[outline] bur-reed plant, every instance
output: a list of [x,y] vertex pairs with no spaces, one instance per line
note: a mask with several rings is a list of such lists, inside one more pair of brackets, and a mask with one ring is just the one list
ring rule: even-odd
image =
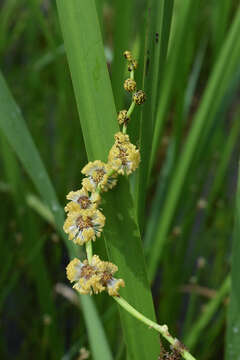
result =
[[[38,359],[74,359],[82,347],[88,347],[90,354],[82,348],[79,356],[91,356],[94,360],[157,359],[159,352],[159,334],[132,316],[114,302],[112,297],[104,293],[98,296],[76,295],[65,280],[64,269],[70,259],[85,257],[82,247],[71,244],[63,232],[64,213],[61,204],[65,204],[65,193],[79,185],[79,173],[88,161],[99,159],[105,163],[118,128],[114,100],[118,109],[123,109],[129,96],[120,85],[128,72],[121,55],[125,48],[133,48],[139,60],[135,81],[148,95],[144,106],[135,107],[126,131],[141,153],[141,165],[127,178],[118,175],[118,184],[111,190],[102,194],[101,211],[107,219],[101,237],[94,242],[94,251],[102,259],[108,259],[119,266],[118,277],[124,279],[125,285],[118,293],[139,312],[155,322],[167,323],[173,334],[177,335],[198,359],[223,359],[226,313],[229,313],[225,359],[238,360],[239,345],[238,228],[236,224],[233,267],[229,275],[230,267],[235,193],[236,166],[239,153],[239,109],[237,95],[239,80],[239,21],[238,2],[234,0],[158,1],[96,1],[96,9],[93,1],[58,1],[60,21],[64,37],[64,45],[54,2],[38,0],[22,1],[6,0],[1,3],[0,22],[1,67],[12,94],[1,76],[0,85],[0,137],[1,247],[0,304],[2,312],[0,347],[3,358],[27,359],[33,348]],[[150,268],[154,310],[147,276]],[[103,49],[103,43],[110,74],[109,78]],[[65,53],[70,66],[70,78]],[[227,298],[231,292],[230,306]]]
[[[118,117],[119,124],[122,125],[122,131],[115,134],[115,142],[109,152],[107,164],[97,160],[90,162],[82,169],[82,173],[86,176],[82,181],[82,187],[80,190],[72,191],[67,195],[67,199],[71,200],[64,209],[67,213],[67,218],[64,225],[64,230],[76,245],[86,245],[86,251],[87,259],[83,261],[75,258],[69,263],[66,269],[68,279],[74,283],[73,288],[77,290],[81,294],[96,294],[106,291],[121,306],[133,316],[153,329],[157,331],[172,345],[173,353],[172,358],[179,355],[188,360],[193,360],[195,359],[177,339],[172,337],[168,329],[168,325],[159,325],[139,312],[133,307],[123,298],[119,294],[120,288],[125,286],[124,279],[117,279],[113,277],[118,268],[115,264],[100,260],[99,255],[93,254],[92,243],[96,238],[101,236],[105,222],[105,218],[99,209],[102,193],[110,190],[117,185],[117,176],[120,175],[128,176],[138,168],[140,160],[140,154],[138,149],[130,141],[127,131],[127,127],[134,109],[135,105],[140,105],[144,103],[146,99],[146,95],[143,90],[136,90],[136,82],[134,79],[134,71],[137,67],[137,62],[132,55],[130,51],[125,51],[124,56],[128,62],[128,69],[130,73],[130,77],[123,82],[124,89],[132,94],[132,102],[128,110],[120,110]],[[161,357],[165,356],[163,351]]]

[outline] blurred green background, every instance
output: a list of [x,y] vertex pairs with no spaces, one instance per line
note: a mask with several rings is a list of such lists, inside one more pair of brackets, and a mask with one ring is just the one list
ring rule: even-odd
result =
[[[225,350],[226,315],[229,303],[229,276],[233,235],[239,151],[240,115],[239,97],[240,57],[236,49],[232,55],[235,60],[234,70],[226,80],[223,75],[224,91],[219,86],[220,98],[216,95],[209,107],[210,123],[206,117],[196,147],[192,149],[192,160],[186,177],[183,182],[161,258],[154,260],[152,290],[157,317],[161,323],[167,323],[172,332],[182,339],[199,359],[223,359]],[[67,251],[55,228],[51,213],[42,203],[36,191],[2,132],[0,130],[0,177],[1,215],[0,238],[1,242],[0,303],[1,314],[0,327],[0,355],[2,359],[85,359],[83,348],[90,349],[83,316],[75,295],[66,279],[65,268],[68,262]],[[1,70],[22,113],[49,174],[62,205],[66,202],[65,197],[69,190],[80,188],[81,168],[87,163],[87,158],[55,3],[47,0],[1,0],[0,5],[0,48]],[[205,94],[225,42],[237,11],[238,0],[193,0],[187,14],[183,14],[184,0],[168,1],[166,12],[173,17],[165,20],[170,32],[166,63],[160,63],[155,103],[151,117],[163,118],[164,124],[157,139],[157,151],[148,187],[144,192],[147,206],[140,208],[139,219],[147,259],[151,258],[151,251],[158,242],[159,226],[168,198],[170,184],[176,177],[176,168],[181,165],[183,148],[189,136],[193,119]],[[144,81],[148,97],[153,102],[153,93],[148,93],[155,76],[151,71],[153,45],[159,41],[157,33],[152,33],[151,23],[155,21],[153,12],[149,17],[149,10],[156,2],[142,0],[126,1],[100,1],[96,2],[117,111],[130,102],[124,92],[122,82],[128,75],[122,52],[129,48],[139,60],[139,69],[136,75],[139,83],[143,81],[143,66],[150,64],[150,74]],[[115,360],[126,359],[125,349],[116,305],[104,294],[95,299]],[[139,125],[139,112],[137,111],[129,130],[132,139],[139,145],[139,133],[145,128]],[[143,112],[143,122],[149,122],[147,107]],[[96,244],[97,252],[106,255],[103,246]],[[228,58],[225,68],[227,72],[232,60]],[[134,186],[134,176],[131,181]]]

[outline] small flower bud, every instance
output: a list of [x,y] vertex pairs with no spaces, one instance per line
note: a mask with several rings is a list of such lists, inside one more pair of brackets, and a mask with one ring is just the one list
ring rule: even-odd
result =
[[127,122],[128,122],[129,118],[127,118],[127,110],[121,110],[120,112],[119,110],[118,117],[118,123],[121,125]]
[[136,89],[136,83],[133,79],[129,78],[125,80],[124,85],[124,89],[129,92],[134,92]]
[[135,103],[135,104],[139,105],[144,103],[146,99],[146,95],[144,91],[140,90],[139,90],[133,94],[133,100]]
[[123,54],[125,58],[129,61],[133,60],[132,59],[132,55],[130,51],[125,51]]
[[128,66],[128,71],[130,72],[137,69],[138,65],[137,61],[133,59],[133,61],[132,59]]
[[133,58],[132,63],[133,69],[136,70],[138,66],[138,62],[134,59]]

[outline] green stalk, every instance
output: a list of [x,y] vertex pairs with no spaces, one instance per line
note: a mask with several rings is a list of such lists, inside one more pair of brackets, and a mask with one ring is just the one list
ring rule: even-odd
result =
[[135,103],[134,100],[131,104],[129,109],[127,113],[127,114],[128,119],[131,115],[135,107]]
[[149,326],[150,330],[152,328],[154,329],[162,335],[174,348],[181,354],[184,359],[189,360],[196,360],[188,351],[184,349],[184,347],[177,339],[172,337],[168,330],[168,329],[167,325],[160,325],[149,319],[139,312],[121,297],[115,297],[117,296],[113,297],[115,301],[134,317],[145,324]]
[[93,253],[92,248],[92,242],[91,240],[87,242],[86,244],[86,248],[87,258],[90,265],[91,263]]

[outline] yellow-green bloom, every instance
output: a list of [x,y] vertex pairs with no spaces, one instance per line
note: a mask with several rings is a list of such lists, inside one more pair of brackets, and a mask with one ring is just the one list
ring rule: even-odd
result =
[[106,164],[99,160],[97,160],[93,162],[89,162],[82,170],[82,173],[87,177],[83,179],[82,183],[83,187],[87,189],[89,191],[94,192],[99,188],[103,191],[107,191],[107,190],[112,188],[116,185],[117,181],[116,178],[116,174],[110,175],[109,174],[112,170],[108,163]]
[[74,288],[82,294],[88,294],[97,293],[107,290],[110,296],[118,296],[118,292],[119,288],[125,285],[124,281],[121,279],[116,279],[113,277],[114,273],[118,270],[118,267],[110,262],[101,261],[97,255],[93,255],[91,263],[90,265],[87,259],[82,262],[76,258],[71,261],[66,268],[67,276],[70,282],[75,282]]
[[126,52],[125,50],[123,54],[124,56],[128,61],[132,61],[133,59],[132,55],[130,51],[126,50]]
[[119,125],[121,125],[125,123],[126,124],[129,120],[129,118],[127,116],[127,110],[124,109],[124,110],[119,111],[118,115],[118,119],[117,117]]
[[65,232],[69,235],[69,239],[78,245],[82,245],[87,242],[91,240],[95,241],[96,237],[100,237],[102,231],[105,224],[105,216],[98,210],[94,209],[82,210],[78,204],[73,203],[68,210],[69,212],[63,228]]
[[129,92],[134,92],[136,89],[136,84],[135,80],[134,80],[130,78],[129,78],[125,80],[124,85],[124,89]]
[[128,71],[130,71],[130,72],[137,69],[138,65],[137,61],[134,59],[133,59],[129,62],[128,67]]
[[143,90],[140,90],[136,91],[133,95],[133,100],[135,103],[135,104],[139,105],[143,104],[146,100],[146,95],[144,91]]
[[65,197],[69,200],[72,200],[66,205],[65,210],[66,212],[73,211],[75,207],[76,208],[73,204],[73,203],[78,205],[81,209],[85,210],[90,209],[96,209],[101,199],[100,194],[96,192],[90,193],[83,187],[82,189],[76,191],[72,191]]
[[115,143],[111,149],[109,153],[108,160],[109,165],[118,173],[123,175],[124,174],[130,175],[139,165],[140,159],[140,153],[136,146],[130,143],[128,135],[123,134],[119,132],[115,136]]

